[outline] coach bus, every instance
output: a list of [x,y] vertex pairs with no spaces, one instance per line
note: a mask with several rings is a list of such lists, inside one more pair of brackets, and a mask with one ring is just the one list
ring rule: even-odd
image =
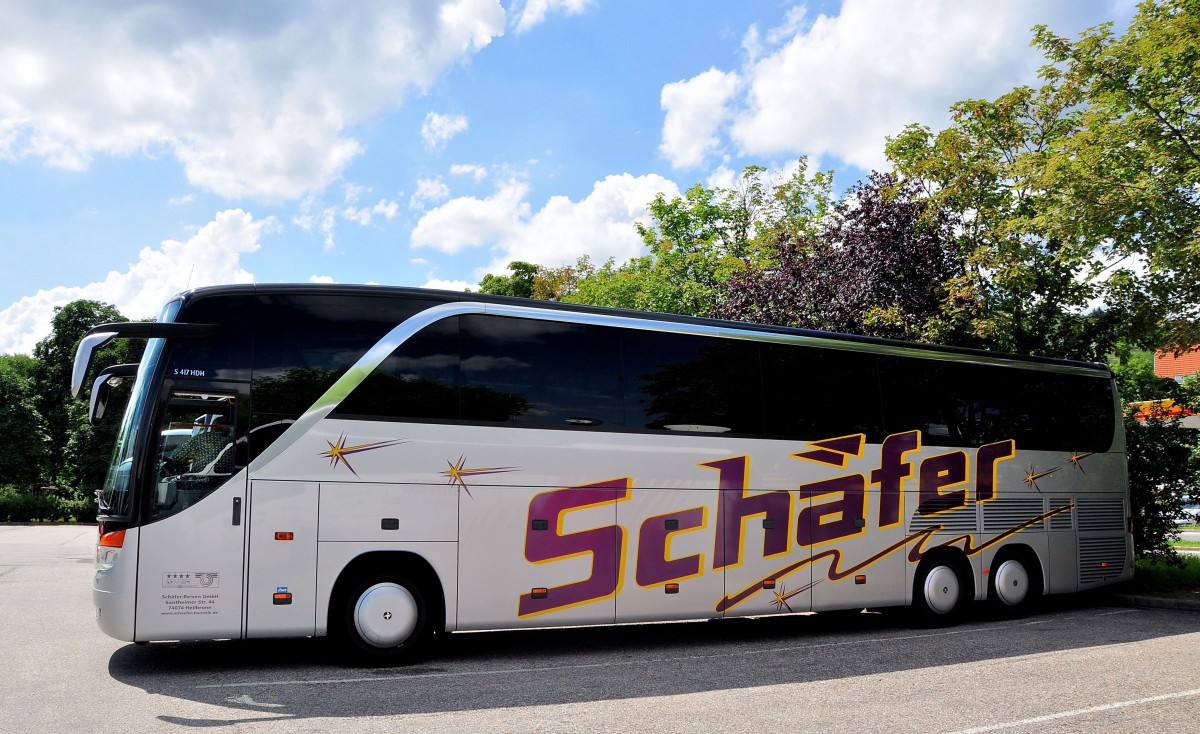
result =
[[[366,660],[410,661],[432,637],[456,631],[752,616],[909,605],[934,624],[952,622],[970,602],[986,600],[1004,613],[1022,614],[1043,595],[1085,590],[1131,578],[1133,571],[1124,437],[1113,377],[1107,366],[758,325],[430,290],[364,286],[240,285],[195,289],[168,302],[157,322],[105,324],[92,329],[78,348],[71,390],[82,398],[90,376],[92,419],[100,417],[114,384],[136,376],[103,489],[94,582],[97,624],[120,641],[145,641],[329,635]],[[112,366],[92,376],[93,353],[112,338],[148,338],[141,364]]]

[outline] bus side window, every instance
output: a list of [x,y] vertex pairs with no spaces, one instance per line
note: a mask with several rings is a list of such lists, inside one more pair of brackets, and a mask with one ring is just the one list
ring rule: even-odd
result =
[[766,344],[762,346],[765,392],[766,432],[770,438],[808,441],[865,433],[867,443],[881,443],[884,437],[877,370],[874,354],[845,350],[822,349],[796,345]]
[[627,427],[680,432],[762,435],[764,429],[762,380],[758,344],[749,341],[627,329],[623,342],[626,382]]
[[408,339],[390,355],[333,410],[334,416],[384,420],[456,420],[459,416],[458,368],[459,364],[459,331],[457,317],[434,323]]
[[177,391],[171,395],[158,433],[157,466],[157,487],[150,511],[154,519],[163,519],[179,512],[201,500],[230,478],[235,473],[238,454],[235,445],[236,400],[235,396]]
[[607,327],[518,318],[472,315],[461,318],[461,418],[466,421],[532,425],[566,428],[622,428],[624,423],[621,395],[621,366],[618,330]]

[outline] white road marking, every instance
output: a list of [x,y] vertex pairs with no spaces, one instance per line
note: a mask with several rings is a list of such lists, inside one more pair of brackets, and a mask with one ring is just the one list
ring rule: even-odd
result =
[[1100,705],[1083,709],[1064,711],[1053,714],[956,731],[949,734],[983,734],[996,731],[1086,715],[1111,710],[1135,706],[1162,701],[1196,696],[1200,696],[1200,689],[1190,690]]

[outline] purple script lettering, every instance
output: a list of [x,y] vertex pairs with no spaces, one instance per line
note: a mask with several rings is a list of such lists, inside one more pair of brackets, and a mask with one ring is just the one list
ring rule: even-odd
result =
[[984,502],[994,499],[997,482],[997,464],[1001,461],[1012,458],[1015,454],[1015,443],[1012,439],[980,446],[977,452],[976,487],[976,502]]
[[878,525],[881,529],[899,523],[902,509],[903,485],[905,479],[912,476],[912,464],[904,460],[906,455],[921,448],[921,435],[919,431],[911,431],[887,436],[881,448],[880,466],[872,471],[870,476],[871,484],[880,484],[880,501]]
[[[534,563],[542,563],[588,554],[592,554],[592,573],[586,580],[551,588],[545,598],[534,599],[531,594],[522,594],[519,600],[518,617],[524,617],[612,597],[619,589],[619,571],[624,561],[625,538],[623,528],[615,524],[572,533],[562,533],[563,517],[572,511],[613,503],[630,498],[631,478],[621,478],[574,488],[553,490],[537,494],[530,503],[526,527],[525,558]],[[549,519],[550,531],[532,531],[534,518]]]
[[944,489],[966,484],[968,475],[968,457],[965,451],[956,451],[929,457],[920,464],[918,514],[929,515],[967,506],[967,492],[965,488],[943,493]]
[[745,519],[761,515],[773,521],[772,526],[764,529],[763,557],[767,558],[788,552],[790,535],[791,495],[787,490],[776,490],[747,496],[749,457],[742,456],[700,464],[701,466],[718,470],[720,495],[718,509],[717,532],[714,547],[713,569],[718,570],[730,566],[740,565],[742,561],[742,545]]
[[[703,556],[698,554],[672,560],[667,557],[671,535],[702,527],[705,523],[705,508],[698,507],[648,518],[642,524],[639,533],[636,573],[636,580],[639,586],[647,587],[698,575],[702,572]],[[677,527],[670,530],[666,529],[667,520],[677,520]]]
[[866,495],[865,490],[865,477],[859,473],[805,484],[799,487],[799,495],[801,499],[838,495],[835,499],[820,503],[815,503],[801,511],[798,518],[797,541],[801,548],[865,532]]

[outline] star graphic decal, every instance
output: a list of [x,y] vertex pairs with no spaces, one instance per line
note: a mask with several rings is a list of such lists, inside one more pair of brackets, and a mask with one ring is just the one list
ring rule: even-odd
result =
[[346,457],[352,454],[405,443],[405,440],[393,440],[347,446],[348,436],[343,432],[336,443],[326,440],[329,450],[321,453],[320,455],[330,459],[330,466],[342,464],[357,477],[357,473]]
[[458,462],[447,461],[449,469],[440,473],[448,478],[448,485],[458,484],[473,499],[470,489],[465,480],[465,477],[519,471],[518,467],[472,468],[466,468],[465,455],[460,455]]
[[1028,485],[1040,492],[1041,490],[1037,483],[1038,480],[1058,471],[1060,467],[1054,467],[1050,469],[1039,472],[1036,471],[1036,467],[1031,465],[1024,480]]
[[1078,470],[1085,473],[1082,464],[1082,460],[1093,455],[1095,452],[1071,452],[1067,460]]
[[786,608],[788,612],[794,612],[788,603],[791,598],[808,591],[820,581],[820,580],[804,585],[790,592],[781,584],[777,589],[773,590],[773,597],[770,603],[774,605],[779,612]]

